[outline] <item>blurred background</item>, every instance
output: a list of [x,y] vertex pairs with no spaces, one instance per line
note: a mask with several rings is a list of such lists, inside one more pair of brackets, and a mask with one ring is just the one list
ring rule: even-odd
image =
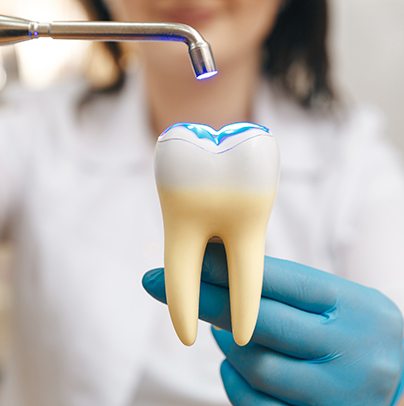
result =
[[[386,117],[386,133],[404,156],[404,23],[404,0],[339,0],[330,2],[332,10],[332,30],[330,38],[333,62],[336,68],[334,74],[342,95],[350,102],[371,105],[379,109]],[[31,88],[41,89],[66,76],[84,69],[89,51],[89,43],[66,41],[39,40],[32,43],[24,43],[14,47],[0,48],[0,104],[2,93],[6,87],[18,83]],[[83,11],[73,0],[0,0],[0,14],[10,15],[39,20],[85,19]],[[8,265],[11,254],[6,246],[0,246],[0,366],[7,352],[10,294],[8,287]]]

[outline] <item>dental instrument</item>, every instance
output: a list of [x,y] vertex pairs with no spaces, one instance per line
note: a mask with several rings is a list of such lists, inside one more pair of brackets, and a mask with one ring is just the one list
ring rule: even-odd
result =
[[65,39],[121,42],[122,41],[168,41],[183,42],[188,46],[190,58],[195,75],[198,80],[208,79],[218,73],[213,55],[210,46],[198,31],[186,24],[174,23],[144,23],[122,22],[72,22],[66,21],[42,23],[8,16],[0,15],[0,45],[10,45],[20,42],[40,38],[49,37],[55,39]]

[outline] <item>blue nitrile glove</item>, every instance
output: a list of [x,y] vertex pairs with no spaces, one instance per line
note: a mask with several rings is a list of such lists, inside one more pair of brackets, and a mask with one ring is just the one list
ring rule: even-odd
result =
[[[404,363],[403,322],[401,314],[395,305],[378,291],[350,282],[339,277],[292,262],[266,257],[263,289],[259,317],[252,341],[246,347],[240,347],[235,344],[230,333],[224,330],[230,330],[229,297],[227,286],[227,270],[224,249],[221,244],[210,244],[205,255],[202,277],[200,304],[200,318],[224,329],[220,331],[213,330],[214,337],[226,357],[221,369],[222,377],[229,399],[235,405],[245,406],[282,405],[313,405],[364,406],[391,405],[398,396],[398,389]],[[158,300],[165,301],[163,269],[148,272],[143,279],[145,289]]]
[[[404,370],[403,370],[401,378],[401,381],[398,387],[395,398],[394,399],[392,405],[395,406],[401,404],[399,405],[404,405]],[[401,403],[400,401],[401,399]]]

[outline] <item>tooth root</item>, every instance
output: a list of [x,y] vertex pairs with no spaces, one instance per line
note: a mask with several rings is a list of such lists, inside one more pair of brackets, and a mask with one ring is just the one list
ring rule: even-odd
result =
[[225,239],[225,244],[228,266],[232,330],[234,339],[238,345],[243,346],[249,342],[253,334],[255,328],[258,315],[261,296],[264,265],[265,239],[265,230],[262,226],[266,224],[266,220],[258,215],[259,219],[250,219],[253,223],[248,225],[242,224]]
[[247,240],[247,236],[243,240],[233,241],[226,245],[229,275],[231,315],[232,330],[235,342],[241,346],[246,345],[250,340],[254,331],[258,314],[261,295],[264,263],[264,250],[262,241],[257,241]]
[[167,303],[174,328],[179,338],[184,344],[189,346],[194,343],[197,335],[199,306],[200,284],[200,279],[204,253],[206,248],[207,238],[192,219],[178,215],[171,216],[166,214],[165,229],[165,279]]
[[184,232],[181,237],[177,236],[169,238],[165,250],[165,278],[167,302],[170,314],[174,328],[179,338],[184,344],[189,346],[194,343],[197,335],[199,306],[200,280],[204,253],[206,245],[206,239],[202,239],[194,232],[193,234]]

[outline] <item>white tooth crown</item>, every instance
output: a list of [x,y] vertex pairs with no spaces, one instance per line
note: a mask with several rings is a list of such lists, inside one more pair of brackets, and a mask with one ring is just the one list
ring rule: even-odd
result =
[[266,228],[276,193],[279,175],[279,154],[276,140],[266,128],[250,123],[237,123],[223,128],[218,132],[205,125],[184,123],[172,126],[159,137],[156,147],[155,160],[155,174],[163,215],[165,235],[165,277],[167,301],[173,325],[183,344],[190,345],[196,340],[199,302],[200,278],[203,258],[207,242],[214,237],[220,238],[225,246],[228,265],[232,329],[235,341],[240,345],[247,345],[253,333],[258,314],[262,285]]

